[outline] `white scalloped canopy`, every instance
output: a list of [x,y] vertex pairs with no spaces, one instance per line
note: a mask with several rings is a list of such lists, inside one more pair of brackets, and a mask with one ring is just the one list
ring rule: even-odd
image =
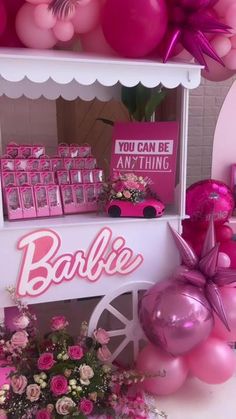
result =
[[91,100],[95,97],[103,101],[109,100],[113,97],[118,97],[121,84],[128,87],[135,86],[140,82],[147,87],[155,87],[161,83],[168,88],[174,88],[180,85],[190,89],[196,88],[200,83],[201,66],[188,63],[176,62],[170,62],[165,64],[152,60],[135,60],[110,57],[93,56],[83,53],[60,51],[42,51],[27,49],[10,49],[0,48],[0,95],[4,94],[11,98],[17,98],[23,95],[29,98],[35,99],[43,96],[49,99],[55,99],[61,96],[69,101],[79,97],[85,100]]

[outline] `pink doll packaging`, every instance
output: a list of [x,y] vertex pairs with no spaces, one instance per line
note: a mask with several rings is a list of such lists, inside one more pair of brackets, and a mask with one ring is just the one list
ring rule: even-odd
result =
[[70,157],[74,158],[79,157],[79,146],[76,144],[71,144],[70,147]]
[[70,173],[70,180],[72,184],[82,183],[82,174],[81,170],[71,170]]
[[96,167],[96,159],[93,157],[88,157],[86,158],[85,159],[85,169],[95,169]]
[[47,186],[48,197],[49,207],[49,211],[51,216],[63,215],[63,212],[61,200],[60,190],[58,185],[49,185],[51,186]]
[[2,172],[2,184],[4,188],[10,186],[16,186],[16,181],[15,172]]
[[50,171],[52,170],[51,165],[51,159],[48,157],[41,157],[39,161],[39,171]]
[[100,183],[104,181],[104,171],[101,169],[94,169],[93,172],[93,179],[94,183]]
[[82,146],[79,146],[79,157],[90,157],[91,155],[91,146],[90,146],[86,144]]
[[93,174],[92,170],[83,170],[82,173],[82,177],[83,183],[93,183]]
[[34,194],[35,198],[36,210],[37,217],[41,217],[48,216],[50,215],[49,204],[48,200],[47,187],[45,186],[39,185],[34,187]]
[[41,172],[41,183],[44,185],[50,185],[55,184],[55,176],[54,172],[50,171],[51,172]]
[[28,173],[29,179],[29,184],[33,186],[38,185],[40,185],[42,183],[41,178],[41,172],[30,172]]
[[19,186],[29,185],[30,181],[29,183],[29,173],[27,172],[15,172],[16,180],[16,185]]
[[19,189],[18,187],[8,187],[6,188],[5,189],[5,199],[7,211],[8,218],[9,220],[13,220],[22,219],[23,217],[23,212],[21,202],[21,198],[20,194]]
[[40,159],[32,158],[30,158],[26,160],[27,162],[27,171],[34,171],[39,172],[40,170]]
[[61,143],[63,144],[59,144],[58,149],[58,154],[59,156],[64,158],[66,157],[70,157],[70,148],[68,144]]
[[85,185],[84,185],[85,203],[86,201],[87,210],[90,211],[96,211],[98,207],[97,202],[96,190],[96,186],[95,184],[87,185],[89,184]]
[[45,147],[41,145],[36,145],[32,146],[32,157],[38,159],[42,156],[45,155]]
[[57,171],[57,181],[59,185],[63,185],[68,184],[70,183],[70,179],[69,172],[65,170],[61,171]]
[[14,159],[18,157],[20,157],[20,148],[18,144],[11,142],[13,143],[9,143],[6,148],[6,154],[10,157]]
[[64,160],[62,158],[58,157],[54,157],[52,158],[51,159],[51,169],[54,171],[63,170],[64,168]]
[[19,171],[26,171],[27,169],[27,164],[28,166],[27,161],[29,160],[22,158],[18,158],[13,161],[15,162],[14,167],[16,172]]
[[15,167],[15,160],[9,157],[5,157],[1,158],[1,170],[4,171],[14,171]]
[[85,169],[85,159],[83,158],[75,158],[74,161],[74,169],[81,170]]
[[36,209],[34,195],[33,187],[31,186],[25,186],[20,188],[19,187],[20,191],[21,200],[22,204],[23,218],[35,218],[36,216]]
[[31,157],[32,155],[32,146],[26,145],[20,145],[19,148],[19,157],[25,158],[26,159]]
[[69,171],[70,170],[76,169],[75,168],[75,162],[73,158],[64,158],[64,169]]
[[61,188],[61,192],[63,207],[65,215],[66,214],[74,213],[76,212],[76,208],[74,200],[73,187],[75,185],[66,185],[62,184],[60,188]]
[[84,185],[80,184],[75,184],[73,185],[74,199],[75,203],[77,208],[81,207],[81,205],[85,205],[84,189]]

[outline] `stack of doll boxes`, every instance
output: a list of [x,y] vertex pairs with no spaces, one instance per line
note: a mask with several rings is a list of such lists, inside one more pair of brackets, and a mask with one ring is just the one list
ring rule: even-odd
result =
[[58,184],[60,185],[61,194],[64,212],[66,214],[97,211],[98,207],[98,197],[102,190],[102,184],[104,175],[102,169],[97,168],[96,160],[91,153],[91,147],[88,145],[76,145],[60,144],[58,147],[58,159],[54,161]]

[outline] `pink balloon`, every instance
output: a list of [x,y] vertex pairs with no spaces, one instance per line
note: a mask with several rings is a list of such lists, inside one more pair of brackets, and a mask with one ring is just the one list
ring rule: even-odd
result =
[[35,22],[34,17],[35,10],[35,6],[31,4],[25,3],[18,12],[16,19],[16,31],[19,38],[26,47],[33,48],[46,49],[54,47],[57,42],[57,40],[52,30],[50,29],[43,29],[38,27]]
[[230,330],[229,332],[217,316],[215,316],[215,325],[213,331],[213,335],[227,342],[231,342],[236,341],[236,288],[226,287],[220,288],[220,292],[225,310]]
[[58,20],[53,29],[54,34],[59,41],[61,41],[65,42],[69,41],[73,38],[74,34],[74,28],[73,24],[69,21],[66,21]]
[[163,281],[151,287],[143,297],[140,303],[139,312],[139,318],[143,329],[150,342],[160,347],[167,352],[175,356],[187,353],[204,340],[208,338],[212,330],[214,321],[211,308],[201,288],[172,280],[173,281]]
[[166,2],[163,0],[107,0],[103,8],[101,21],[105,37],[113,49],[117,51],[120,55],[128,57],[142,57],[151,53],[160,43],[166,31],[167,25],[167,19]]
[[17,12],[20,8],[25,2],[24,0],[5,0],[5,6],[7,10],[8,14],[14,15],[15,16]]
[[137,361],[137,368],[140,372],[157,376],[153,378],[149,378],[144,380],[143,385],[144,390],[151,393],[155,395],[166,395],[171,394],[175,392],[183,385],[186,380],[188,373],[188,369],[186,361],[181,357],[173,357],[167,354],[159,348],[152,345],[148,345],[139,353]]
[[52,0],[27,0],[25,1],[31,4],[36,5],[43,3],[49,4],[51,1]]
[[4,2],[2,1],[4,0],[1,0],[0,3],[0,37],[3,34],[6,28],[7,22],[7,14]]
[[236,70],[236,49],[231,49],[229,53],[223,58],[223,61],[226,67],[230,70]]
[[194,376],[200,379],[200,380],[209,384],[218,384],[222,383],[226,381],[234,375],[236,364],[236,356],[233,350],[223,341],[213,337],[211,337],[205,342],[200,345],[196,348],[186,357],[190,370]]
[[74,17],[72,18],[72,22],[74,26],[75,32],[81,34],[87,33],[91,31],[98,25],[100,20],[101,4],[99,0],[92,0],[88,2],[79,2],[77,5]]
[[231,262],[230,258],[227,254],[223,252],[219,252],[218,256],[218,260],[217,264],[219,268],[229,268],[231,264]]
[[230,38],[232,49],[236,49],[236,35],[235,35]]
[[202,72],[202,76],[206,79],[210,81],[217,82],[224,81],[230,78],[234,75],[234,72],[224,67],[211,59],[207,57],[205,57],[208,67],[209,71],[203,70]]
[[85,34],[81,34],[79,39],[81,44],[82,50],[87,52],[94,53],[111,56],[117,55],[117,54],[110,46],[107,42],[104,36],[101,26],[97,26],[94,30],[90,32]]
[[234,1],[236,0],[220,0],[215,4],[214,9],[218,14],[220,17],[224,17],[227,9],[229,7],[236,2]]
[[232,240],[230,240],[226,242],[222,242],[220,246],[220,250],[228,255],[231,261],[231,268],[232,268],[236,269],[236,242]]
[[212,46],[215,50],[219,57],[223,57],[227,55],[231,49],[231,43],[229,38],[225,37],[222,35],[218,35],[211,40],[211,44]]
[[57,19],[55,15],[49,9],[47,4],[41,4],[37,5],[34,12],[34,16],[36,24],[41,28],[46,29],[50,29],[54,27],[57,21]]
[[236,27],[236,6],[235,2],[229,6],[226,10],[225,17],[224,19],[225,23],[231,27],[234,33],[235,33]]

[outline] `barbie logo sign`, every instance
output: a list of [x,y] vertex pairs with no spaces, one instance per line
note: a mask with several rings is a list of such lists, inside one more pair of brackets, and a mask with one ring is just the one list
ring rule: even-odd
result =
[[36,231],[28,234],[19,240],[17,247],[23,254],[19,277],[17,283],[17,295],[21,297],[29,296],[36,297],[46,292],[51,285],[59,285],[63,282],[74,280],[74,278],[87,280],[91,282],[95,282],[104,274],[109,276],[116,275],[128,275],[137,269],[143,263],[143,256],[140,254],[134,255],[133,251],[126,245],[125,239],[120,236],[113,238],[112,231],[108,228],[103,228],[94,239],[87,251],[82,250],[78,250],[73,253],[68,253],[60,254],[61,240],[58,234],[54,231],[49,229]]

